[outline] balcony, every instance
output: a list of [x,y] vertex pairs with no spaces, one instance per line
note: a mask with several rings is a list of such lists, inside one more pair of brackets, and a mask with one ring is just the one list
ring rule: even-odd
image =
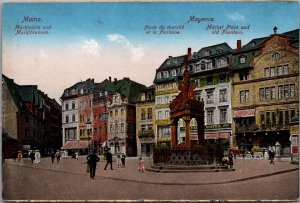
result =
[[141,138],[154,138],[154,133],[153,129],[149,130],[142,130],[144,131],[139,130],[138,133],[138,137]]
[[236,127],[236,133],[240,133],[251,132],[258,131],[259,129],[258,125],[252,124],[246,126],[238,125]]
[[276,130],[290,130],[290,126],[289,123],[282,123],[278,124],[261,124],[259,130],[261,131]]

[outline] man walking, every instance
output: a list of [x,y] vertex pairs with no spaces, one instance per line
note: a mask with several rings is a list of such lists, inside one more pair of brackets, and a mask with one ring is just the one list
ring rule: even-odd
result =
[[113,170],[112,165],[112,155],[110,151],[109,149],[106,155],[107,162],[105,168],[104,169],[105,171],[108,165],[109,163],[111,167],[111,170]]
[[87,156],[87,158],[90,168],[90,178],[93,179],[95,178],[96,169],[97,163],[98,161],[99,163],[100,159],[96,153],[96,150],[93,150],[92,153]]

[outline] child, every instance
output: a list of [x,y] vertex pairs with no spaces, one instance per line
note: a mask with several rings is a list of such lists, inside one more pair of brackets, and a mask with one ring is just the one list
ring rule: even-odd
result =
[[138,168],[139,172],[143,171],[141,172],[144,173],[145,165],[144,167],[144,162],[142,158],[143,157],[140,157],[138,163]]

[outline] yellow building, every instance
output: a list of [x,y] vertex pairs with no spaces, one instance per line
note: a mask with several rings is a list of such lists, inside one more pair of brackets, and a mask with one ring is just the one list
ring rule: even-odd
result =
[[251,150],[253,147],[258,148],[267,147],[273,145],[277,142],[282,146],[282,154],[286,155],[290,153],[290,124],[291,118],[295,115],[298,110],[299,100],[298,88],[299,78],[299,59],[298,46],[299,30],[296,30],[281,34],[277,34],[275,29],[275,33],[265,38],[254,39],[244,46],[233,53],[232,66],[233,79],[232,88],[232,101],[233,129],[233,134],[235,135],[236,145]]
[[155,134],[156,134],[154,126],[155,126],[155,109],[154,90],[154,86],[150,86],[147,90],[141,93],[139,99],[136,103],[136,125],[137,154],[139,156],[149,156],[153,154],[153,148],[156,142],[155,139]]

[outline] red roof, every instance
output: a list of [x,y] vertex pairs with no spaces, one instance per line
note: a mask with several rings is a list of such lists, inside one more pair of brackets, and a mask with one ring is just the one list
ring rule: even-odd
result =
[[67,141],[63,147],[60,149],[84,149],[88,148],[88,141],[80,140],[76,140],[72,141]]
[[235,111],[234,117],[236,118],[243,117],[251,117],[255,116],[255,109],[244,109],[246,110],[241,110]]

